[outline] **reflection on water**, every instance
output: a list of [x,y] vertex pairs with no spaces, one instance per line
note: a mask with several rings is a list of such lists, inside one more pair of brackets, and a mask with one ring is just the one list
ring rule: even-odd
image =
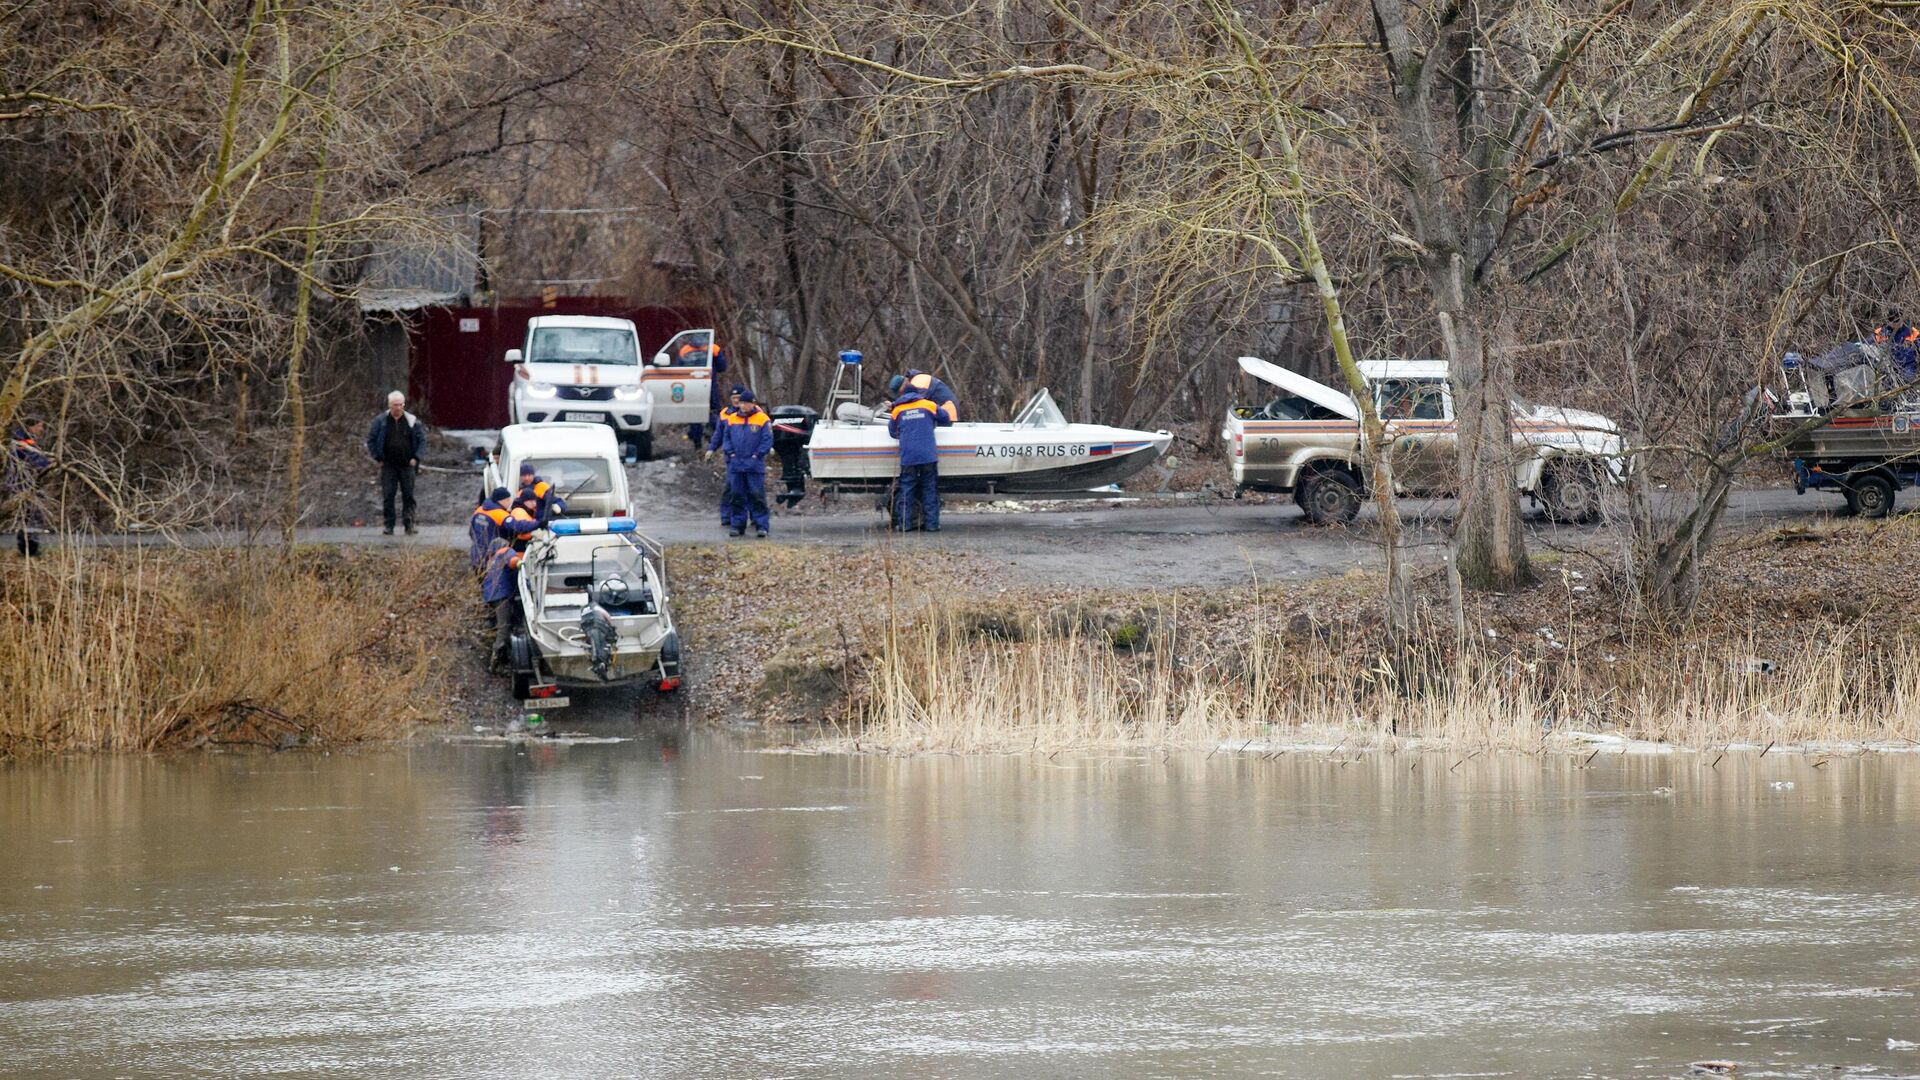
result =
[[711,736],[654,731],[618,744],[442,744],[344,755],[69,761],[0,767],[0,1073],[8,1076],[405,1075],[409,1077],[636,1076],[1671,1076],[1702,1057],[1736,1060],[1745,1076],[1887,1076],[1920,1071],[1920,881],[1909,836],[1920,821],[1920,760],[1692,759],[1361,758],[877,759],[756,755]]

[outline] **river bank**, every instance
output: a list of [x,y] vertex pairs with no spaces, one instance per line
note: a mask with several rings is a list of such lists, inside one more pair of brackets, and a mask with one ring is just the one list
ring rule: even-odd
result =
[[[688,684],[674,696],[648,690],[584,694],[556,722],[593,728],[690,719],[761,731],[807,749],[894,753],[1159,749],[1436,747],[1591,753],[1593,734],[1643,747],[1910,745],[1920,730],[1920,626],[1910,616],[1920,592],[1907,568],[1920,559],[1920,522],[1898,517],[1881,523],[1831,520],[1733,537],[1712,554],[1698,616],[1675,627],[1639,615],[1601,558],[1576,552],[1542,557],[1542,583],[1521,593],[1468,597],[1466,642],[1456,641],[1437,570],[1418,575],[1422,624],[1407,667],[1388,666],[1377,575],[1361,569],[1303,580],[1170,587],[1132,584],[1129,559],[1086,533],[1075,577],[1039,583],[1017,571],[1013,555],[882,535],[862,546],[725,542],[674,545],[668,553],[676,616],[686,647]],[[306,747],[393,740],[453,728],[504,729],[520,712],[502,680],[486,673],[488,634],[459,552],[399,543],[368,548],[300,547],[285,561],[276,549],[74,549],[43,560],[0,564],[0,631],[21,645],[0,668],[0,692],[17,707],[0,722],[0,757],[91,750],[148,751],[227,745]]]
[[1587,735],[1678,747],[1907,745],[1920,735],[1920,630],[1909,614],[1919,596],[1908,569],[1920,556],[1920,524],[1898,518],[1884,523],[1840,522],[1755,533],[1729,541],[1710,556],[1704,597],[1693,619],[1671,626],[1639,612],[1601,559],[1577,556],[1542,559],[1542,583],[1515,594],[1468,597],[1465,641],[1455,637],[1439,571],[1415,580],[1423,615],[1408,665],[1391,666],[1373,573],[1234,589],[1045,589],[1008,585],[986,559],[941,559],[899,544],[836,576],[833,589],[785,588],[786,556],[751,549],[726,556],[735,599],[752,598],[755,626],[791,626],[791,634],[717,632],[708,642],[735,659],[732,696],[750,692],[767,716],[827,726],[824,748],[881,752],[1042,752],[1143,747],[1212,749],[1226,744],[1592,751]]

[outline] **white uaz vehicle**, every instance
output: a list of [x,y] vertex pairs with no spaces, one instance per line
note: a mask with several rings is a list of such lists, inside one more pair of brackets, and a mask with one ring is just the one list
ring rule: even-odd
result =
[[653,407],[645,384],[638,333],[632,321],[612,317],[564,315],[535,317],[529,321],[524,348],[508,350],[504,359],[515,366],[510,392],[511,424],[594,423],[606,425],[643,460],[652,454]]
[[[1240,357],[1240,369],[1272,387],[1277,395],[1263,405],[1231,407],[1221,434],[1227,444],[1235,489],[1289,493],[1313,523],[1349,521],[1358,513],[1369,479],[1362,464],[1360,410],[1350,395],[1255,357]],[[1624,443],[1611,419],[1589,412],[1513,400],[1514,481],[1518,490],[1540,504],[1552,521],[1587,523],[1599,519],[1606,489],[1625,478]],[[1435,360],[1361,361],[1359,365],[1389,438],[1397,495],[1419,497],[1451,495],[1456,487],[1457,428],[1446,363]]]

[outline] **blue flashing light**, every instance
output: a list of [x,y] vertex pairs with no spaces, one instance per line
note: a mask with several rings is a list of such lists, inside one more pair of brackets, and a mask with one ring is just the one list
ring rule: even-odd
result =
[[629,533],[635,531],[636,523],[633,519],[624,517],[614,518],[592,518],[564,519],[552,522],[549,528],[554,536],[565,536],[593,535],[615,533]]
[[849,350],[842,350],[838,355],[841,363],[847,365],[858,365],[863,363],[864,359],[864,354],[857,350],[847,349]]

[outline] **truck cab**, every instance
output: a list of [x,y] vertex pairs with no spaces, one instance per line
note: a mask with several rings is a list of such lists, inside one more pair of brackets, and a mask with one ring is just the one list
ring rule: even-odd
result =
[[509,412],[512,425],[582,423],[603,425],[642,459],[651,456],[654,407],[645,387],[638,331],[630,320],[595,316],[537,316],[529,321],[523,348],[507,350],[505,361],[514,365]]
[[[1311,522],[1349,522],[1357,513],[1369,485],[1362,454],[1361,410],[1349,394],[1253,356],[1238,358],[1239,367],[1275,393],[1264,404],[1230,407],[1223,430],[1236,491],[1253,490],[1291,495]],[[1514,400],[1515,487],[1538,503],[1552,520],[1585,523],[1599,518],[1603,488],[1624,477],[1623,443],[1613,422],[1596,414]],[[1363,360],[1359,367],[1387,433],[1398,496],[1433,497],[1453,494],[1457,487],[1457,423],[1447,365],[1441,360]]]

